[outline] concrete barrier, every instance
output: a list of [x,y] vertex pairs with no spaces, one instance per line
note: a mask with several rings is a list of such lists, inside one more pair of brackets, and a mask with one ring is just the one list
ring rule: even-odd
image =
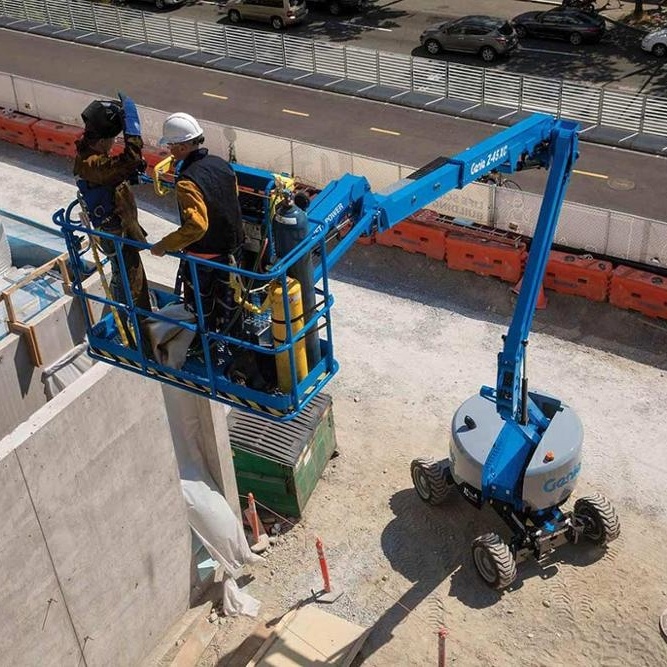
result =
[[0,533],[11,538],[0,542],[0,570],[5,574],[0,592],[0,655],[2,664],[31,665],[62,667],[84,665],[133,666],[155,646],[164,631],[188,609],[190,593],[191,538],[160,384],[99,363],[0,442],[0,498],[4,509],[0,517]]

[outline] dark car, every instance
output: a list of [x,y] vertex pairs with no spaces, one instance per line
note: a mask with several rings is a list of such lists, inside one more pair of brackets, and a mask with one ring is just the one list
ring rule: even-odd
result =
[[518,38],[516,32],[506,19],[491,16],[473,15],[449,21],[427,28],[420,37],[420,42],[432,56],[442,51],[452,51],[478,54],[486,62],[492,62],[500,55],[508,54],[518,46]]
[[323,7],[333,16],[337,16],[341,14],[362,11],[368,7],[368,0],[307,0],[308,4],[316,8]]
[[568,41],[575,46],[585,42],[595,42],[600,40],[605,32],[605,19],[597,14],[592,15],[584,12],[570,9],[556,8],[548,11],[535,11],[524,13],[512,19],[512,24],[520,38],[528,36],[537,38],[558,39]]

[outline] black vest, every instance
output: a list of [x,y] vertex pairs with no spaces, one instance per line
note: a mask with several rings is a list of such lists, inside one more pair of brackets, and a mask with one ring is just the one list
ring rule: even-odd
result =
[[193,182],[202,193],[208,215],[208,228],[203,237],[185,248],[186,252],[213,254],[229,254],[236,250],[243,243],[244,239],[241,210],[237,194],[236,176],[230,165],[220,157],[209,155],[207,149],[202,148],[190,154],[183,162],[177,181],[187,180]]

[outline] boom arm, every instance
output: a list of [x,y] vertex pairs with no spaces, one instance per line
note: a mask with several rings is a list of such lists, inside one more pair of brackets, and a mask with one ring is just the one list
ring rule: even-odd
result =
[[[498,374],[495,394],[498,412],[505,421],[525,421],[529,411],[544,428],[544,418],[536,407],[529,405],[525,385],[521,401],[525,348],[550,249],[573,163],[577,157],[577,123],[541,114],[536,114],[451,158],[439,158],[389,187],[385,192],[373,193],[364,177],[348,175],[331,183],[316,197],[309,210],[309,220],[328,229],[336,228],[343,221],[352,221],[352,229],[333,250],[327,253],[327,263],[330,268],[362,234],[389,229],[413,213],[454,189],[461,188],[494,170],[510,173],[528,167],[538,166],[551,169],[516,309],[498,361]],[[321,269],[315,268],[315,281],[321,278]],[[494,394],[493,389],[484,392]]]

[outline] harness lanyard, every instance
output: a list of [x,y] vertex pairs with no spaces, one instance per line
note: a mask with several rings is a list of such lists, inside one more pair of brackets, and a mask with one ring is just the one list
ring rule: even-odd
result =
[[[95,265],[99,275],[106,297],[110,301],[114,301],[114,299],[99,256],[98,246],[99,238],[91,234],[92,240],[91,246]],[[122,342],[124,347],[129,347],[129,337],[134,344],[134,337],[128,327],[123,323],[116,307],[110,304],[110,308]],[[81,193],[77,191],[77,198],[79,202],[81,210],[81,219],[86,227],[90,229],[92,228],[86,204]]]

